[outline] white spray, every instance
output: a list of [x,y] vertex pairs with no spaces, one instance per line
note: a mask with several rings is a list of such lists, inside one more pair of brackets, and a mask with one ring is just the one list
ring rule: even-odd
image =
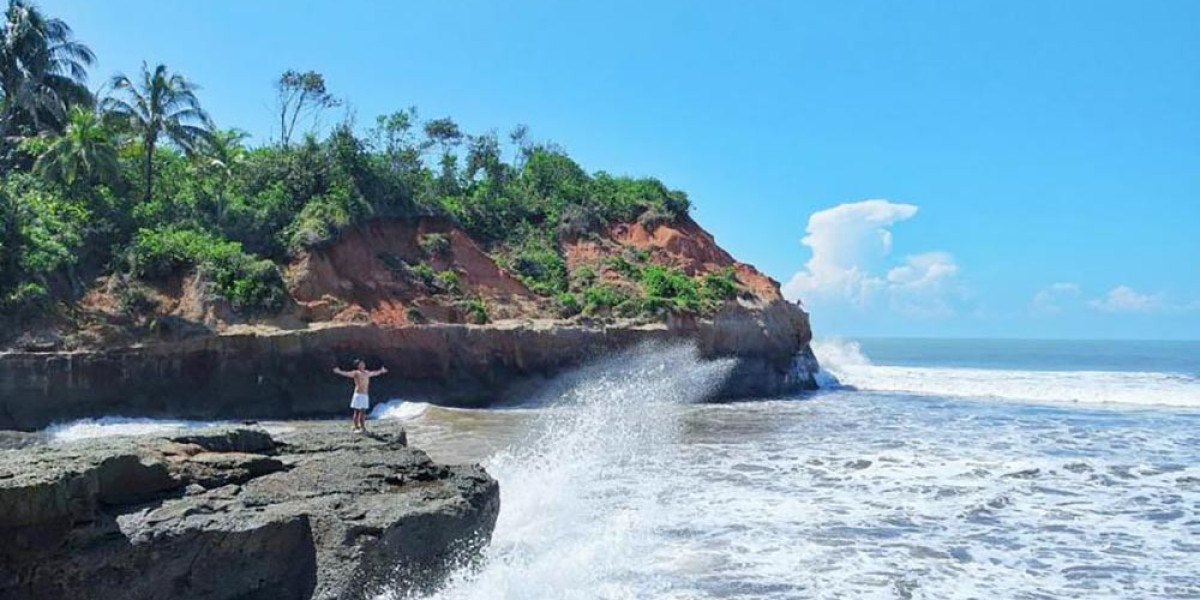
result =
[[643,598],[654,583],[643,576],[648,542],[667,477],[666,448],[677,441],[679,405],[703,399],[728,376],[735,360],[701,361],[691,346],[649,345],[622,353],[560,378],[539,399],[552,401],[534,428],[531,439],[493,457],[485,467],[501,484],[501,514],[481,568],[459,570],[434,598],[450,599]]

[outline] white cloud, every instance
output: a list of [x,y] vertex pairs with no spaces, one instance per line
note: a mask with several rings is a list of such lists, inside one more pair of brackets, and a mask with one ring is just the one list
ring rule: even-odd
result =
[[1119,285],[1109,290],[1105,296],[1089,301],[1089,306],[1105,312],[1140,313],[1148,313],[1157,312],[1168,308],[1162,294],[1148,294],[1140,293],[1125,285]]
[[926,317],[951,315],[955,312],[950,299],[958,295],[959,289],[957,278],[959,268],[953,257],[945,252],[929,252],[906,256],[902,265],[889,270],[886,277],[892,307],[899,312],[911,316]]
[[860,202],[843,204],[811,214],[802,244],[811,248],[812,256],[803,270],[795,274],[784,286],[785,295],[795,298],[830,297],[844,299],[856,304],[863,304],[876,291],[884,285],[884,281],[870,273],[871,268],[891,252],[892,240],[888,226],[915,216],[919,208],[915,205],[894,203],[884,200],[866,200]]
[[896,286],[911,289],[925,289],[934,288],[955,277],[958,272],[958,267],[952,256],[945,252],[930,252],[906,256],[903,265],[890,269],[887,274],[887,281]]
[[1078,296],[1080,291],[1078,284],[1067,282],[1058,282],[1036,292],[1030,304],[1030,310],[1036,314],[1056,314],[1062,311],[1062,302]]
[[886,298],[893,309],[914,316],[946,315],[954,312],[949,299],[961,291],[957,279],[959,268],[953,257],[945,252],[928,252],[905,256],[900,263],[889,268],[885,263],[892,249],[891,225],[911,218],[918,213],[918,206],[874,199],[840,205],[811,214],[802,243],[811,249],[812,257],[783,287],[784,296],[810,303],[846,303],[863,308],[878,298]]

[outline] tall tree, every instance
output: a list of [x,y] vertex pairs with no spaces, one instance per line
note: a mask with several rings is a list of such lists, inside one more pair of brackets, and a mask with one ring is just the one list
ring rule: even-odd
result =
[[452,150],[462,142],[464,135],[457,124],[450,117],[428,121],[423,128],[428,140],[427,145],[439,147],[440,155],[439,162],[441,170],[438,180],[439,192],[443,194],[457,193],[457,157]]
[[56,180],[73,189],[80,185],[88,185],[98,183],[111,183],[117,180],[119,169],[118,158],[112,135],[94,111],[81,106],[71,108],[68,123],[63,134],[54,139],[38,158],[33,168],[42,176]]
[[0,148],[24,128],[35,132],[49,130],[59,131],[66,121],[71,103],[91,103],[91,96],[85,85],[87,67],[94,65],[95,57],[88,47],[72,39],[72,29],[59,19],[48,18],[28,0],[10,0],[0,25]]
[[153,180],[153,157],[161,135],[187,153],[192,154],[213,128],[210,118],[202,108],[195,94],[198,87],[178,73],[171,73],[165,65],[158,64],[152,72],[144,62],[137,82],[122,74],[115,75],[111,82],[114,94],[102,100],[102,108],[121,120],[133,135],[140,137],[145,155],[144,171],[145,201],[152,199]]
[[276,84],[277,92],[277,104],[279,109],[281,142],[284,147],[288,146],[298,121],[303,115],[316,121],[322,111],[339,105],[340,101],[327,90],[323,75],[315,71],[300,72],[293,70],[288,70],[282,74]]
[[250,136],[246,131],[235,129],[213,131],[202,146],[200,152],[200,167],[215,174],[217,183],[215,203],[215,217],[218,224],[224,223],[227,206],[227,189],[236,169],[245,164],[247,152],[243,142]]

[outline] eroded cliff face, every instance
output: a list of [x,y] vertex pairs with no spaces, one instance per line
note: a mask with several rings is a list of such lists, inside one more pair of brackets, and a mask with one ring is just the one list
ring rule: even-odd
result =
[[[693,342],[705,358],[738,357],[739,365],[713,399],[763,396],[815,388],[816,361],[808,347],[811,335],[807,313],[781,298],[778,284],[719,248],[709,234],[690,220],[649,228],[637,223],[617,225],[600,234],[565,242],[562,249],[570,271],[587,267],[599,280],[627,286],[607,259],[631,251],[694,276],[732,268],[739,293],[708,315],[669,314],[655,318],[626,318],[611,314],[564,317],[552,298],[534,293],[453,225],[438,219],[412,221],[380,220],[349,230],[337,242],[297,257],[285,271],[292,302],[283,314],[253,321],[233,313],[185,278],[162,290],[158,308],[163,326],[154,336],[131,336],[126,328],[96,334],[76,351],[12,351],[0,355],[0,429],[35,429],[57,421],[103,415],[212,419],[309,417],[341,414],[346,408],[346,382],[330,373],[333,366],[357,357],[389,366],[389,375],[372,385],[376,399],[399,397],[451,405],[479,407],[514,400],[528,385],[608,352],[651,341]],[[432,270],[458,274],[452,290],[421,282],[402,270],[419,260],[427,260]],[[102,323],[107,310],[117,324],[116,306],[100,288],[90,295],[90,309]],[[471,324],[470,302],[485,306],[490,323]],[[435,252],[421,246],[421,240],[432,232],[448,242]]]

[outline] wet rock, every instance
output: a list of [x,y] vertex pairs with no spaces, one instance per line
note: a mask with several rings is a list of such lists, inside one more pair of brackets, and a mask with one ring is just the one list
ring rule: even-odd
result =
[[0,451],[24,448],[44,442],[44,435],[39,433],[14,431],[4,430],[0,430]]
[[176,436],[170,439],[174,442],[184,444],[194,444],[205,450],[212,452],[271,453],[275,447],[274,442],[270,435],[258,428],[242,427],[223,427],[209,429],[199,432]]
[[1001,509],[1011,505],[1013,501],[1007,496],[1002,495],[987,501],[986,506],[991,509]]
[[222,428],[179,435],[104,439],[2,452],[0,455],[0,597],[16,599],[85,597],[97,599],[262,598],[364,598],[386,590],[410,591],[435,584],[453,560],[472,556],[490,536],[499,508],[498,485],[478,466],[451,467],[434,463],[421,451],[407,447],[402,427],[384,422],[373,435],[354,435],[340,422],[309,425],[275,439],[257,428]]
[[1031,468],[1004,474],[1001,476],[1005,478],[1028,479],[1032,479],[1038,477],[1041,472],[1041,468]]

